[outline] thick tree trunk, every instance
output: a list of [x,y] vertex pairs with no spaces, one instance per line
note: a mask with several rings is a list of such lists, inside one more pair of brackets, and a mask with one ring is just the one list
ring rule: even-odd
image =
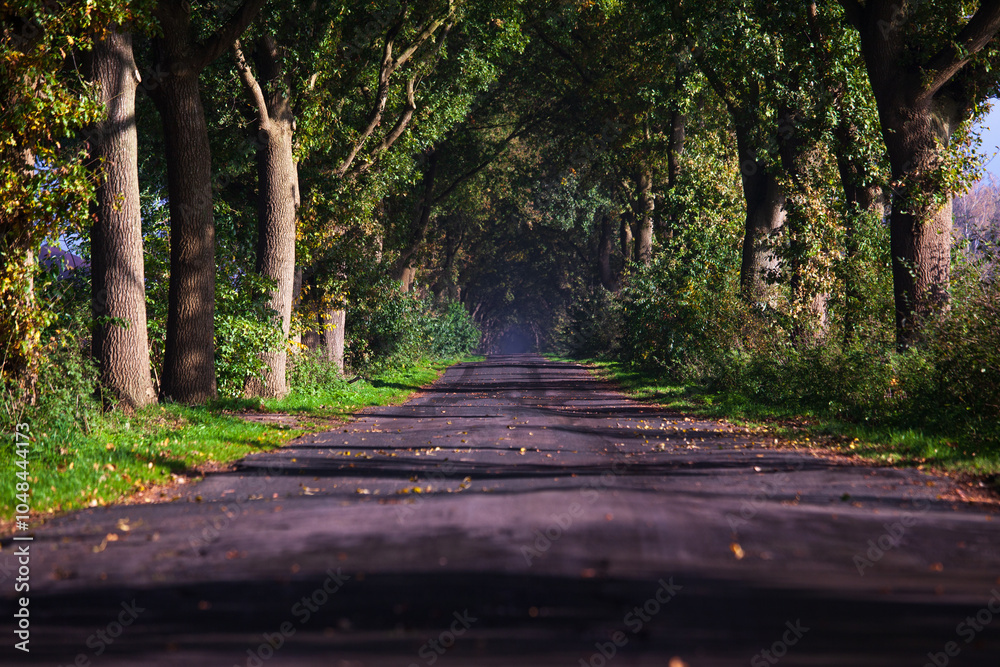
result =
[[740,278],[744,298],[751,303],[771,303],[776,291],[766,280],[767,275],[777,269],[778,261],[773,251],[767,246],[784,224],[785,216],[785,196],[770,166],[756,159],[756,153],[751,143],[749,130],[737,122],[736,128],[737,142],[740,159],[742,182],[746,205],[746,215]]
[[168,312],[162,394],[170,399],[185,403],[200,403],[216,396],[214,351],[215,235],[211,181],[211,156],[206,122],[201,99],[197,73],[169,76],[162,81],[155,96],[164,126],[171,225],[171,270],[168,297]]
[[165,396],[180,402],[199,403],[216,396],[214,351],[215,235],[211,178],[211,153],[198,79],[202,69],[229,49],[267,0],[244,0],[215,33],[205,40],[197,40],[191,18],[192,4],[184,0],[158,0],[152,12],[159,21],[163,35],[155,40],[155,71],[163,73],[150,93],[161,115],[165,139],[171,231],[171,267],[163,380],[161,390]]
[[93,311],[96,322],[92,342],[93,355],[99,361],[101,385],[119,401],[131,408],[144,406],[155,400],[150,374],[144,282],[144,265],[139,196],[137,137],[135,119],[135,96],[137,72],[133,56],[131,35],[110,29],[104,40],[95,44],[92,54],[92,74],[108,113],[107,119],[98,123],[92,141],[94,168],[101,174],[96,196],[96,218],[91,231]]
[[786,107],[779,110],[779,123],[776,135],[778,150],[785,176],[791,183],[785,194],[784,208],[787,245],[784,272],[788,279],[795,314],[792,335],[795,345],[806,343],[816,344],[825,338],[828,328],[828,305],[829,297],[823,277],[824,271],[816,265],[817,255],[823,251],[816,244],[816,239],[809,229],[818,222],[813,190],[810,184],[814,177],[812,173],[813,166],[823,161],[826,148],[802,128],[813,121],[804,117],[800,111]]
[[[904,184],[893,192],[890,219],[890,234],[897,342],[902,347],[913,342],[924,318],[948,306],[950,282],[950,258],[952,219],[952,206],[950,197],[944,205],[934,209],[918,204],[920,196],[930,188],[920,183],[936,166],[938,154],[930,109],[897,108],[894,113],[887,110],[883,124],[894,182]],[[950,137],[950,132],[943,139],[944,145]]]
[[400,281],[400,290],[405,293],[411,291],[415,278],[417,266],[411,264],[407,264],[394,274],[394,278]]
[[674,110],[671,115],[671,126],[667,149],[667,184],[668,190],[676,185],[681,173],[681,167],[680,158],[684,150],[687,115]]
[[[283,336],[288,337],[294,288],[296,211],[299,203],[297,170],[293,155],[293,115],[276,44],[270,37],[262,37],[257,46],[257,64],[265,88],[259,87],[245,63],[240,66],[244,81],[254,97],[260,113],[257,154],[259,194],[257,259],[256,270],[260,274],[278,283],[267,304],[279,315]],[[253,378],[247,383],[246,392],[248,396],[281,397],[287,393],[286,376],[287,346],[283,343],[279,350],[262,352],[261,357],[266,365],[263,379]]]
[[623,264],[627,265],[632,255],[633,240],[631,220],[632,217],[627,210],[622,212],[619,236],[620,249],[623,259]]
[[902,193],[893,196],[893,208],[890,220],[890,230],[897,336],[898,341],[902,346],[911,343],[922,324],[921,320],[947,307],[950,299],[950,259],[952,224],[952,198],[937,210],[915,214],[910,212],[913,198]]
[[618,287],[618,283],[611,264],[611,255],[613,243],[613,233],[610,215],[604,212],[601,219],[601,235],[598,248],[598,269],[601,282],[604,287],[611,291],[617,291]]
[[878,109],[883,134],[891,166],[893,183],[897,184],[891,196],[890,235],[897,343],[902,347],[912,343],[921,327],[920,319],[947,307],[949,298],[951,230],[951,201],[936,209],[920,203],[921,198],[934,190],[932,173],[939,165],[939,144],[946,146],[955,128],[954,107],[935,108],[934,99],[926,94],[918,73],[900,71],[898,47],[892,40],[886,40],[876,28],[861,31],[861,43]]
[[916,341],[924,319],[949,307],[950,259],[952,216],[950,199],[942,205],[932,204],[930,196],[941,193],[940,175],[942,147],[946,147],[959,124],[968,119],[978,101],[982,101],[996,78],[989,58],[976,59],[972,57],[992,43],[1000,27],[1000,4],[982,2],[960,30],[942,41],[948,45],[935,53],[920,54],[919,48],[898,25],[900,10],[892,0],[870,0],[863,4],[842,0],[848,18],[859,30],[861,46],[879,114],[880,122],[891,165],[894,185],[890,225],[897,344],[902,348]]
[[947,145],[954,128],[954,121],[943,113],[935,114],[930,103],[920,103],[887,95],[883,92],[883,100],[876,94],[894,182],[903,184],[892,192],[890,234],[897,342],[902,347],[914,342],[925,318],[948,307],[950,283],[950,259],[952,220],[952,205],[950,197],[943,206],[933,207],[919,203],[922,197],[936,188],[928,183],[940,160],[938,145]]
[[346,326],[346,310],[342,309],[327,311],[323,337],[327,360],[337,366],[340,372],[344,373],[345,334]]
[[635,248],[635,259],[637,263],[648,267],[652,262],[653,230],[653,215],[655,204],[652,192],[653,182],[653,176],[651,168],[644,168],[639,174],[636,180],[636,186],[637,195],[635,203],[635,214],[637,229]]

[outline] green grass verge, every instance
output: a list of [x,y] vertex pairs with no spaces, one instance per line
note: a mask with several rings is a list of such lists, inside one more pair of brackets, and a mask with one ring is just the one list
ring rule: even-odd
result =
[[614,381],[630,396],[640,401],[661,404],[665,407],[707,417],[724,418],[750,428],[767,428],[784,441],[801,446],[817,445],[855,455],[881,464],[916,467],[968,473],[990,479],[1000,492],[1000,450],[986,447],[969,436],[925,432],[920,429],[842,422],[814,412],[762,404],[742,395],[707,392],[702,386],[673,384],[661,375],[640,371],[623,363],[596,359],[568,359],[547,355],[550,359],[584,364],[599,376]]
[[[40,428],[29,425],[32,438],[26,459],[30,507],[35,516],[119,502],[151,487],[171,483],[182,477],[198,477],[198,468],[231,462],[256,452],[272,450],[302,434],[331,428],[331,420],[345,419],[361,408],[399,403],[440,376],[447,367],[464,359],[439,361],[423,361],[411,367],[386,371],[366,380],[330,382],[297,390],[283,399],[215,401],[205,406],[193,407],[170,404],[153,405],[129,415],[113,412],[70,427]],[[7,532],[16,508],[20,467],[10,438],[0,457],[0,533]],[[287,413],[297,416],[295,425],[250,422],[239,415],[246,412]]]

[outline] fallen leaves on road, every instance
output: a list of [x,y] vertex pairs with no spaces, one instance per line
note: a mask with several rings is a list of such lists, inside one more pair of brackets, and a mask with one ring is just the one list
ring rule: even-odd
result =
[[104,551],[110,542],[114,542],[119,540],[119,536],[115,533],[108,533],[104,539],[102,540],[101,544],[92,548],[93,553],[100,553]]

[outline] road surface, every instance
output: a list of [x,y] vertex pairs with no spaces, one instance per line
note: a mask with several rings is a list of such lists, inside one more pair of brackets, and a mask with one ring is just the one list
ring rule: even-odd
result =
[[[919,471],[869,467],[812,451],[781,448],[760,434],[635,403],[576,366],[519,354],[451,367],[435,385],[404,405],[368,411],[337,430],[304,437],[280,450],[247,458],[232,472],[215,474],[158,504],[94,508],[48,522],[31,542],[30,655],[13,650],[8,629],[1,664],[244,666],[592,665],[690,667],[742,665],[1000,665],[1000,518],[991,506],[961,503],[954,482]],[[17,545],[5,538],[0,563],[9,574]],[[13,581],[8,574],[2,586],[4,609],[13,609]]]

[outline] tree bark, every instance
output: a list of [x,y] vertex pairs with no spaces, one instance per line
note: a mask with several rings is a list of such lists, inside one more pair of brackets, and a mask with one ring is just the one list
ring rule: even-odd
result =
[[667,148],[668,150],[667,182],[668,190],[676,185],[681,173],[681,167],[680,158],[684,150],[687,116],[675,110],[671,115],[671,125]]
[[165,139],[171,231],[171,267],[163,380],[161,391],[165,397],[184,403],[200,403],[216,396],[214,349],[215,234],[211,180],[211,154],[208,133],[198,80],[200,72],[229,48],[267,0],[245,0],[225,23],[205,43],[197,42],[191,20],[191,4],[185,0],[160,0],[154,11],[163,35],[155,40],[156,72],[164,73],[150,93],[161,115]]
[[766,281],[767,274],[776,270],[778,266],[777,257],[767,245],[783,226],[785,218],[785,196],[771,166],[757,159],[750,137],[750,130],[743,124],[736,122],[737,145],[739,153],[742,182],[746,205],[746,215],[740,278],[743,297],[751,303],[771,303],[775,297],[775,288]]
[[96,218],[91,230],[93,314],[96,322],[92,342],[92,353],[99,363],[101,385],[126,407],[137,408],[155,401],[150,371],[145,298],[143,249],[139,199],[138,154],[135,115],[135,93],[139,75],[133,57],[131,35],[111,28],[103,40],[95,44],[92,54],[92,75],[108,114],[107,118],[98,123],[92,138],[93,168],[100,173],[96,197]]
[[623,266],[627,265],[632,255],[633,240],[631,220],[632,215],[626,210],[622,212],[619,236],[620,249],[623,259]]
[[171,238],[167,328],[162,392],[165,397],[184,403],[200,403],[216,396],[214,349],[215,234],[211,182],[211,157],[207,127],[201,100],[197,74],[165,78],[155,96],[163,123],[166,149]]
[[[666,189],[667,193],[671,193],[677,185],[681,174],[681,163],[680,159],[683,153],[686,136],[687,115],[674,110],[671,115],[670,134],[668,138],[667,153],[667,174]],[[665,240],[671,238],[678,223],[674,215],[673,206],[668,204],[662,222],[663,228],[659,230]]]
[[[259,192],[257,258],[256,269],[258,273],[277,282],[276,288],[271,294],[268,304],[279,316],[283,334],[287,338],[289,331],[294,287],[295,257],[296,212],[299,202],[297,170],[293,155],[293,116],[287,82],[281,64],[277,46],[272,37],[264,36],[257,42],[256,63],[264,83],[263,89],[257,82],[244,59],[237,43],[235,50],[241,76],[259,112],[257,157]],[[287,393],[286,374],[287,346],[283,344],[279,350],[262,352],[261,357],[266,365],[263,378],[253,378],[247,383],[246,392],[247,396],[280,397]]]
[[[869,44],[866,54],[890,162],[893,182],[897,184],[891,196],[890,237],[897,343],[902,347],[915,342],[925,317],[948,307],[950,284],[950,258],[952,219],[951,198],[937,208],[918,204],[920,198],[933,192],[934,186],[926,183],[940,162],[939,145],[947,145],[958,121],[948,107],[940,108],[932,101],[915,94],[917,86],[905,89],[897,82],[898,72],[888,73],[880,58],[884,55],[868,54],[880,50]],[[872,41],[863,39],[862,44]]]
[[413,222],[409,231],[407,245],[402,252],[393,269],[391,276],[394,280],[400,280],[402,292],[408,292],[415,277],[416,269],[415,259],[423,244],[430,226],[431,213],[434,203],[433,191],[437,167],[437,155],[433,151],[428,155],[427,168],[423,180],[423,193]]
[[343,375],[345,368],[344,360],[345,346],[346,314],[345,309],[335,309],[327,312],[324,324],[324,344],[328,361],[336,365]]
[[461,301],[461,291],[457,273],[456,258],[463,235],[455,230],[453,224],[446,224],[445,228],[444,259],[441,269],[441,277],[438,283],[441,288],[439,292],[439,302],[443,305]]
[[941,167],[942,151],[959,125],[969,118],[974,108],[997,84],[990,61],[970,63],[975,55],[991,43],[1000,28],[1000,2],[983,2],[955,35],[948,35],[938,53],[921,53],[899,21],[899,6],[890,0],[870,0],[863,5],[856,0],[841,0],[846,16],[859,29],[861,48],[876,101],[895,186],[892,195],[890,230],[897,344],[902,348],[916,342],[926,318],[949,307],[950,257],[952,217],[950,196],[943,205],[930,203],[929,196],[942,193],[935,172]]
[[613,233],[610,215],[604,212],[601,219],[601,235],[598,248],[598,267],[600,279],[603,286],[610,291],[617,291],[618,287],[618,282],[611,265],[611,255],[613,243]]
[[655,206],[655,201],[652,194],[653,180],[652,169],[647,167],[641,170],[636,180],[636,189],[635,214],[637,229],[635,248],[635,259],[637,263],[648,267],[652,262],[653,228],[653,214]]

